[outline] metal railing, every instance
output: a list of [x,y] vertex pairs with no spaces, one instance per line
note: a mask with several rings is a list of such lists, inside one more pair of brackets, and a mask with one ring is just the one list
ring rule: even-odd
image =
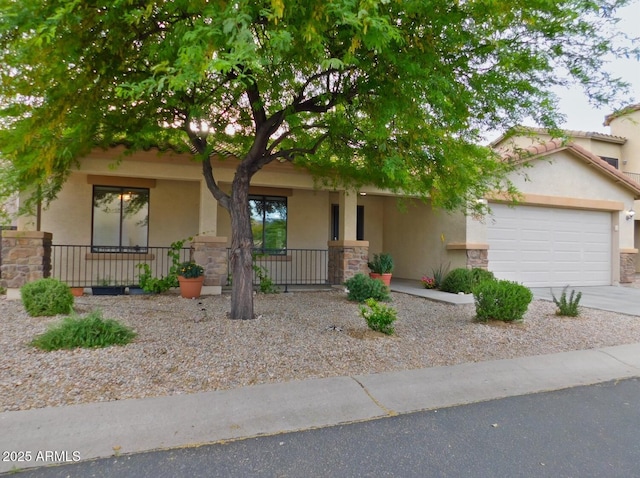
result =
[[[52,245],[52,269],[51,276],[64,282],[73,287],[87,287],[103,285],[111,285],[128,286],[137,284],[140,271],[136,265],[142,263],[148,264],[154,276],[159,277],[166,276],[169,272],[172,262],[167,253],[172,248],[168,247],[148,247],[145,252],[97,253],[91,251],[91,246],[83,245]],[[181,249],[181,262],[189,260],[190,248]]]
[[[105,285],[129,286],[138,284],[139,271],[137,264],[148,264],[154,277],[160,277],[168,275],[172,262],[167,253],[171,247],[148,247],[146,252],[121,252],[117,253],[93,252],[90,245],[52,245],[52,269],[51,276],[64,282],[73,287],[87,287]],[[260,286],[261,277],[270,279],[273,284],[281,287],[311,285],[326,285],[330,283],[328,272],[328,249],[285,249],[258,251],[254,254],[254,285]],[[182,248],[180,262],[189,260],[190,248]],[[228,269],[231,273],[230,260],[230,249],[227,250]]]
[[[261,281],[261,276],[269,279],[274,285],[282,286],[286,289],[290,286],[313,285],[326,285],[330,283],[328,272],[328,249],[279,249],[277,250],[257,250],[254,254],[254,274],[253,281],[254,285],[259,286]],[[231,252],[228,248],[228,271],[231,272],[230,260]]]
[[640,184],[640,173],[624,172],[622,173],[637,183]]

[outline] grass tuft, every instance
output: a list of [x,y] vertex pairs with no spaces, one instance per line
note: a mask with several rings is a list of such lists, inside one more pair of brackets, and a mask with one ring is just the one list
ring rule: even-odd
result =
[[30,344],[45,351],[79,348],[100,348],[115,345],[126,345],[134,339],[137,333],[113,319],[103,319],[100,311],[91,311],[86,317],[67,317],[33,340]]

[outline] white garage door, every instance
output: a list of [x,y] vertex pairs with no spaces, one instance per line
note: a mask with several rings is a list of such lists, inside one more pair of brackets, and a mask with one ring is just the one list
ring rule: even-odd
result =
[[530,287],[596,285],[609,285],[611,281],[611,215],[607,212],[560,209],[526,206],[509,207],[505,205],[492,205],[493,217],[487,217],[489,251],[488,252],[489,268],[498,278],[516,281]]

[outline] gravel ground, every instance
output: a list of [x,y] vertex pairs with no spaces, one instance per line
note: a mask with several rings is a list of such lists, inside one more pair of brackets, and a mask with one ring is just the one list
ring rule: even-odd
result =
[[76,311],[82,315],[99,308],[105,317],[117,319],[133,328],[138,335],[134,342],[123,347],[44,352],[27,345],[31,339],[61,318],[33,318],[28,316],[19,301],[0,300],[0,410],[5,411],[226,389],[270,382],[282,382],[301,379],[375,373],[517,357],[640,342],[640,318],[583,308],[579,318],[556,317],[553,303],[534,300],[521,324],[479,323],[474,321],[474,305],[452,306],[393,292],[393,305],[397,310],[396,335],[388,337],[368,330],[357,305],[348,301],[344,292],[335,290],[255,296],[255,311],[261,317],[252,321],[232,321],[224,318],[230,307],[229,295],[190,300],[174,295],[97,297],[87,296],[76,299]]

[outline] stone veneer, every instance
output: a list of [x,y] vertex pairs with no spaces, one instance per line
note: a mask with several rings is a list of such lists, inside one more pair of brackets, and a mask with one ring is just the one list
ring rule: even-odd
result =
[[49,277],[51,272],[51,256],[52,234],[47,232],[35,231],[2,231],[2,259],[0,268],[1,274],[0,286],[9,289],[18,289],[29,282]]
[[467,249],[466,252],[466,265],[468,269],[475,268],[488,269],[488,249]]
[[203,236],[196,236],[191,243],[191,260],[204,267],[204,286],[222,286],[226,285],[228,274],[227,241],[227,237]]
[[632,283],[635,281],[636,273],[636,266],[635,262],[638,251],[636,250],[632,252],[625,251],[620,253],[620,283]]
[[341,241],[330,241],[328,244],[328,276],[329,280],[332,285],[341,285],[348,279],[359,273],[368,274],[369,270],[367,266],[369,245],[369,241],[355,241],[343,240]]

